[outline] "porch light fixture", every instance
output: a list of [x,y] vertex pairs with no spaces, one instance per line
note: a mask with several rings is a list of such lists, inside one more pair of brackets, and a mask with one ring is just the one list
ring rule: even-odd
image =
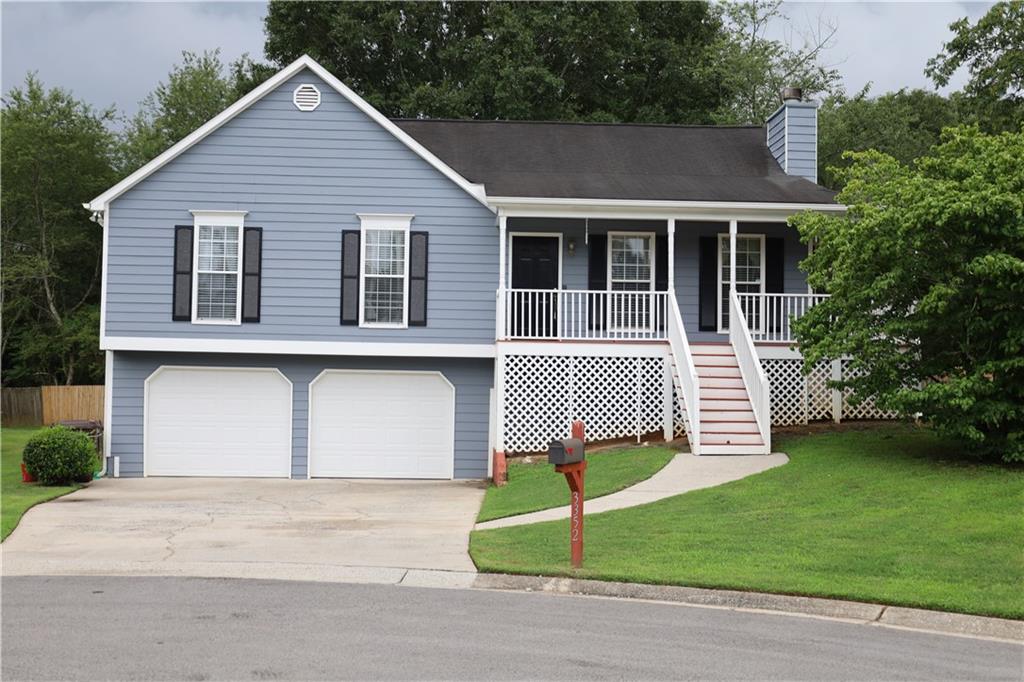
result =
[[574,238],[570,237],[568,241],[568,245],[567,246],[568,250],[568,254],[571,258],[575,255],[576,243]]

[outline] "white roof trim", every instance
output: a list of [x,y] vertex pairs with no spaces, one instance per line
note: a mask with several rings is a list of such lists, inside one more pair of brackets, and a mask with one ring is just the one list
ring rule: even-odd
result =
[[482,204],[488,206],[483,185],[471,183],[403,131],[309,56],[303,55],[193,132],[84,206],[93,211],[104,211],[110,202],[219,128],[274,89],[303,69],[309,69],[364,113],[422,158]]
[[833,213],[847,211],[847,206],[839,204],[825,204],[750,202],[668,201],[524,197],[489,197],[489,204],[507,217],[545,216],[552,217],[595,218],[678,219],[717,220],[733,218],[745,220],[776,220],[806,210]]

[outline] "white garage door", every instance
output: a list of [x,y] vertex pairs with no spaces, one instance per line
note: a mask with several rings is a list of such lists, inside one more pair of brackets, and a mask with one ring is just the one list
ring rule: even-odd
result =
[[151,375],[146,384],[145,473],[151,476],[212,476],[289,477],[291,464],[292,385],[287,379],[275,369],[258,369],[163,367]]
[[310,427],[310,477],[452,478],[454,463],[454,387],[438,372],[372,372],[327,370],[311,384]]

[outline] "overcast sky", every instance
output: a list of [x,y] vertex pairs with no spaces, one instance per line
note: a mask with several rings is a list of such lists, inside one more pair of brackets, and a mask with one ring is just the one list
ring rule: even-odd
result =
[[[226,63],[247,52],[262,59],[264,3],[236,2],[210,3],[55,3],[3,1],[0,7],[2,30],[2,70],[0,84],[4,92],[23,81],[26,72],[36,71],[47,86],[61,85],[96,106],[114,105],[123,112],[134,113],[138,102],[164,78],[183,50],[199,51],[220,47]],[[948,24],[965,15],[976,21],[992,3],[937,2],[872,3],[832,2],[785,3],[790,22],[773,28],[774,34],[795,33],[817,24],[820,16],[838,26],[833,48],[825,55],[825,61],[836,66],[843,75],[847,91],[854,92],[870,81],[875,93],[907,87],[931,87],[923,72],[925,64],[949,37]],[[954,90],[963,82],[963,74],[951,84]]]

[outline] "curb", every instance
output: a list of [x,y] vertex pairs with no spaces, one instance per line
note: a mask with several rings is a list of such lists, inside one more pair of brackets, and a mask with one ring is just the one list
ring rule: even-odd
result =
[[1024,621],[832,599],[763,593],[577,579],[480,573],[473,582],[473,589],[542,592],[677,603],[695,606],[757,611],[824,618],[943,634],[994,639],[1024,644]]

